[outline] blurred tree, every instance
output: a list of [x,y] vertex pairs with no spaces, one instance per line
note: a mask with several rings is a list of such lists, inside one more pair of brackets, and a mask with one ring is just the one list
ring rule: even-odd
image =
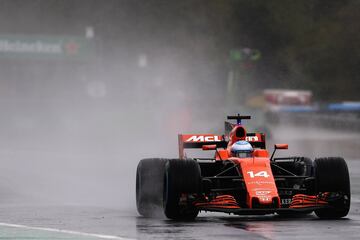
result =
[[315,95],[324,100],[360,100],[357,93],[360,88],[359,77],[360,73],[359,62],[360,58],[359,25],[359,18],[360,2],[355,0],[338,1],[330,0],[298,1],[284,0],[259,1],[245,1],[247,6],[253,6],[250,11],[256,11],[260,8],[266,8],[260,11],[268,14],[256,14],[257,17],[262,18],[263,30],[253,33],[251,29],[248,33],[254,44],[263,47],[264,56],[269,57],[263,62],[268,65],[264,70],[273,69],[269,72],[274,73],[279,82],[273,81],[277,86],[295,88],[309,88],[315,91]]
[[[144,51],[153,60],[170,53],[184,65],[188,72],[189,78],[195,92],[202,89],[203,84],[210,85],[214,89],[221,89],[226,93],[226,83],[229,70],[229,50],[242,48],[258,49],[262,54],[261,60],[257,62],[252,78],[253,82],[252,88],[259,89],[271,87],[304,88],[313,90],[319,99],[350,100],[359,100],[358,93],[359,85],[360,39],[360,4],[359,0],[237,0],[184,0],[180,1],[158,0],[149,1],[115,0],[102,1],[98,0],[65,0],[61,1],[51,0],[35,0],[31,1],[13,0],[2,0],[0,4],[0,33],[29,33],[67,35],[82,34],[86,26],[93,26],[96,32],[96,36],[102,40],[102,53],[107,59],[134,58]],[[128,60],[126,69],[133,69]],[[110,65],[104,71],[109,71]]]

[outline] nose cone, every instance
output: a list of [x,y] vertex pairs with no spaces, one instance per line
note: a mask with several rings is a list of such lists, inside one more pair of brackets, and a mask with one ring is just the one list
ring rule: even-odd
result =
[[270,196],[259,196],[258,199],[260,204],[263,205],[267,205],[272,203],[272,197]]
[[269,208],[279,208],[280,206],[280,202],[278,197],[274,197],[269,195],[270,196],[261,196],[253,197],[251,203],[252,201],[252,205],[251,208],[255,209],[260,208],[264,209]]

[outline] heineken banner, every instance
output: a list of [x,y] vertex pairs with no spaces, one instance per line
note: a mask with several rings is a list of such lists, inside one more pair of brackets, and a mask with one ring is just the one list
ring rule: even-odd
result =
[[94,49],[92,39],[88,39],[84,37],[58,36],[50,36],[28,35],[0,35],[0,58],[42,58],[46,59],[53,58],[66,58],[83,59],[91,56]]

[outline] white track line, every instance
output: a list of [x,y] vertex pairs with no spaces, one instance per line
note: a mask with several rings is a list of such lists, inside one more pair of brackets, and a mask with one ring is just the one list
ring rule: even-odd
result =
[[23,225],[14,224],[6,223],[1,223],[0,221],[0,226],[7,227],[18,228],[28,230],[35,230],[51,232],[57,233],[61,233],[74,235],[88,237],[92,237],[102,239],[122,240],[134,240],[130,238],[125,238],[117,236],[108,235],[98,234],[88,233],[76,231],[66,230],[50,228],[38,227],[34,227]]

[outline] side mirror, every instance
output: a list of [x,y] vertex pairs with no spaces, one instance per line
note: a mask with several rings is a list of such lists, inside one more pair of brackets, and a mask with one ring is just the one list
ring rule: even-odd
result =
[[288,144],[275,144],[275,147],[273,148],[278,149],[288,149]]
[[209,150],[216,150],[217,147],[216,144],[212,144],[214,145],[204,145],[202,146],[202,150],[206,150],[204,151]]
[[272,154],[270,160],[271,162],[273,159],[273,157],[277,149],[281,149],[285,150],[288,149],[288,144],[275,144],[273,153]]

